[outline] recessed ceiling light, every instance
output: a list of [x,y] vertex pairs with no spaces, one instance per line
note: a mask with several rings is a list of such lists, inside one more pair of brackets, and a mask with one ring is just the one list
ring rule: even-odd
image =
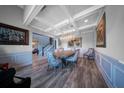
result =
[[85,19],[84,22],[87,23],[88,21],[88,19]]

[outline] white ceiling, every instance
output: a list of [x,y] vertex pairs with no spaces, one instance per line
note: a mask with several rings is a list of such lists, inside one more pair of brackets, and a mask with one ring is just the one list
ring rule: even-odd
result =
[[[82,18],[78,19],[80,20],[75,20],[76,26],[79,27],[80,27],[93,24],[94,23],[95,23],[99,15],[99,12],[98,12],[96,13],[95,13],[86,17]],[[88,22],[83,22],[86,20],[88,20]]]
[[78,13],[87,9],[91,7],[93,5],[68,5],[66,6],[71,15],[72,16],[73,16]]
[[41,23],[43,19],[44,21],[49,23],[53,25],[54,25],[66,19],[67,19],[67,17],[64,13],[64,11],[62,11],[62,9],[57,5],[50,5],[46,6],[42,11],[41,9],[40,13],[35,17],[38,18],[40,21],[41,19]]
[[[45,7],[41,9],[38,13],[33,19],[30,24],[27,25],[37,28],[35,29],[41,29],[39,30],[44,31],[48,33],[49,34],[53,34],[51,35],[56,36],[67,33],[69,32],[69,33],[73,31],[78,32],[80,29],[80,31],[86,29],[91,28],[95,26],[96,26],[101,14],[104,9],[104,6],[100,6],[94,5],[96,6],[90,5],[45,5]],[[83,22],[87,20],[88,20],[87,22]],[[20,7],[22,7],[21,5]],[[24,9],[24,6],[23,7]]]

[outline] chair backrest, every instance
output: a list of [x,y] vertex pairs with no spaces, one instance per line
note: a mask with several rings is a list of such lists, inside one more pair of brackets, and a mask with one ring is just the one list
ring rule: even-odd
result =
[[95,53],[93,48],[89,48],[89,54],[87,55],[91,56],[95,56]]
[[75,56],[76,60],[78,57],[79,53],[80,52],[76,51]]
[[72,59],[73,59],[73,62],[76,62],[78,57],[78,51],[76,51]]
[[85,54],[89,55],[93,53],[94,51],[94,49],[93,48],[89,48],[87,52]]
[[58,62],[56,58],[54,57],[53,52],[48,52],[50,53],[47,53],[48,64],[51,66],[57,66],[58,64]]

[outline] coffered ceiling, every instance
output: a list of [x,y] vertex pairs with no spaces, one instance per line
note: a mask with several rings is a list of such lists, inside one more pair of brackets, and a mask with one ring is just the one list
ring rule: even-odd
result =
[[[95,5],[43,5],[41,6],[32,6],[32,7],[30,10],[28,6],[24,7],[26,8],[22,8],[26,10],[24,10],[25,15],[29,16],[29,18],[24,18],[24,24],[40,30],[47,33],[48,34],[50,34],[54,36],[59,36],[64,34],[76,32],[85,31],[85,29],[95,28],[100,18],[104,11],[104,6],[97,5],[93,6]],[[30,11],[27,11],[28,10]]]

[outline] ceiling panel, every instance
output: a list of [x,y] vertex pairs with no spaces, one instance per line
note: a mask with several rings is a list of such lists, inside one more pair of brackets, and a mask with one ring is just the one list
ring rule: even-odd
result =
[[37,26],[45,30],[49,28],[49,26],[45,24],[34,19],[31,23],[31,25]]
[[57,24],[62,21],[68,18],[65,14],[63,10],[57,5],[47,5],[44,9],[40,11],[40,13],[36,16],[40,18],[41,18],[54,25]]
[[[34,19],[31,23],[31,25],[37,26],[47,32],[51,34],[57,35],[58,34],[63,34],[71,32],[76,31],[77,28],[80,33],[79,29],[80,30],[81,29],[85,29],[85,31],[90,28],[91,30],[92,24],[96,23],[98,17],[101,10],[99,9],[85,15],[83,15],[73,20],[73,16],[76,14],[81,12],[93,6],[91,5],[65,5],[65,11],[67,8],[67,13],[62,9],[63,8],[59,6],[61,5],[46,5],[39,13]],[[71,17],[72,15],[72,21],[70,17],[69,17],[69,13]],[[83,22],[87,20],[88,20],[87,22]]]
[[68,25],[65,25],[59,28],[61,31],[71,30],[75,28],[70,24],[66,24]]
[[54,34],[56,33],[56,30],[54,29],[52,29],[48,31],[49,33]]
[[[86,17],[85,18],[81,18],[81,19],[75,21],[77,27],[80,27],[93,24],[94,23],[95,23],[98,17],[99,13],[98,12],[94,14]],[[86,21],[88,22],[85,22]]]
[[66,7],[70,13],[72,17],[73,16],[78,13],[87,9],[91,7],[93,5],[66,5]]

